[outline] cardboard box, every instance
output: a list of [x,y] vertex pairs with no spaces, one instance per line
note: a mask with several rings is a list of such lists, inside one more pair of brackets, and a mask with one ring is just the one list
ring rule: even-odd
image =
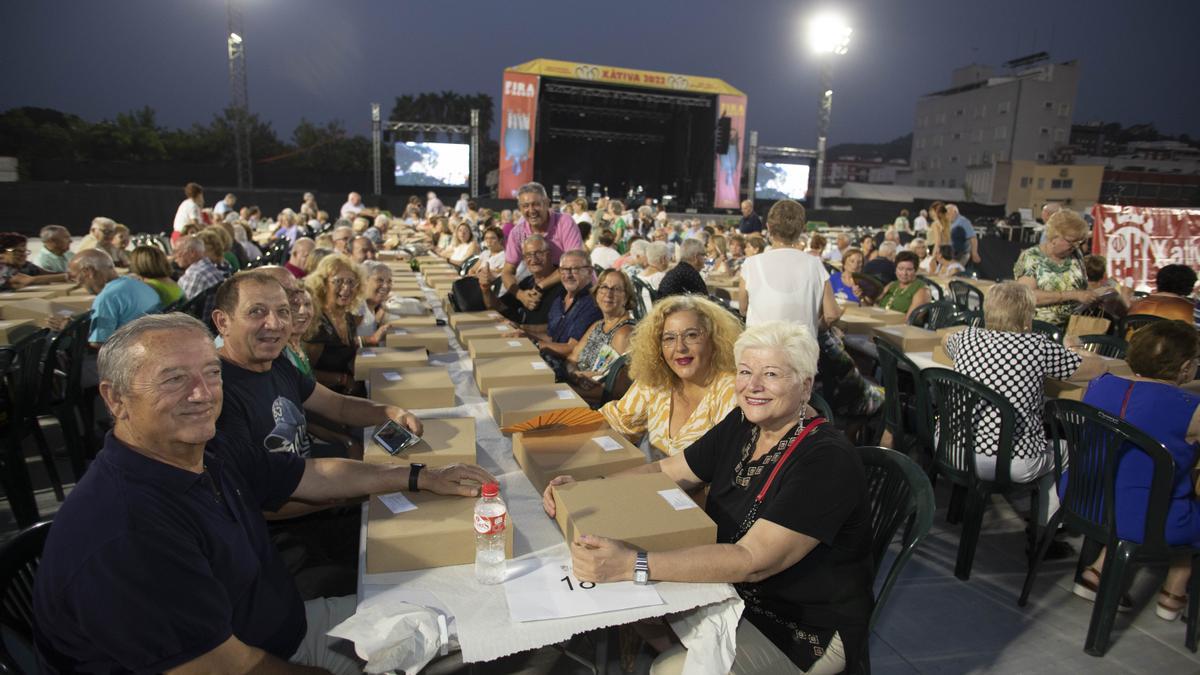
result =
[[1071,382],[1060,380],[1053,378],[1046,378],[1044,382],[1044,387],[1045,395],[1050,398],[1067,399],[1081,401],[1087,388],[1087,382]]
[[402,368],[407,367],[428,366],[428,359],[426,351],[420,348],[406,349],[372,348],[363,348],[356,355],[354,370],[354,380],[367,380],[373,370]]
[[423,348],[432,353],[449,352],[449,337],[443,327],[432,327],[402,328],[388,331],[385,338],[385,346],[392,348]]
[[389,316],[387,322],[389,326],[397,328],[425,328],[437,326],[437,318],[431,315],[423,316],[409,316],[393,317]]
[[512,356],[477,360],[474,365],[474,376],[476,384],[482,394],[487,394],[492,388],[538,385],[553,385],[555,380],[554,371],[540,356],[536,355]]
[[0,321],[0,344],[8,345],[27,334],[37,331],[38,327],[35,321],[31,319],[5,319]]
[[885,325],[897,325],[906,323],[906,313],[875,307],[849,306],[845,308],[844,318],[849,315],[866,318],[874,319]]
[[458,331],[458,340],[465,348],[469,348],[474,341],[499,339],[509,332],[517,330],[510,325],[497,323],[499,324],[489,324],[466,327]]
[[456,331],[466,327],[492,324],[505,321],[504,317],[497,311],[490,310],[478,312],[447,312],[449,326]]
[[48,299],[32,298],[24,301],[0,303],[0,320],[28,320],[40,322],[52,316],[73,316],[78,313],[72,306],[59,304],[58,300],[67,298],[63,296],[62,298]]
[[[51,299],[57,297],[62,294],[52,291],[40,290],[44,287],[29,287],[31,288],[17,292],[8,292],[0,293],[0,302],[4,302],[21,301],[31,299]],[[30,290],[35,288],[39,290]]]
[[37,294],[41,297],[56,297],[68,295],[73,291],[83,294],[87,294],[86,290],[71,282],[64,282],[60,283],[44,284],[31,285],[21,289],[15,289],[13,292],[19,295]]
[[373,429],[366,436],[364,446],[364,461],[375,464],[395,464],[406,465],[419,462],[431,467],[436,467],[459,463],[476,464],[477,458],[475,420],[471,418],[422,419],[423,430],[421,441],[397,455],[390,455],[372,439]]
[[388,298],[412,298],[422,301],[426,300],[426,296],[425,291],[418,289],[397,289],[393,287],[393,289],[390,293]]
[[542,493],[553,478],[560,475],[569,475],[580,481],[606,476],[647,463],[645,455],[622,435],[603,423],[573,430],[547,430],[515,433],[511,439],[514,457],[537,492]]
[[932,357],[935,362],[947,368],[953,369],[954,365],[954,361],[949,356],[944,347],[939,343],[933,349]]
[[412,409],[451,407],[455,405],[455,390],[448,371],[441,367],[406,367],[394,369],[373,370],[368,379],[370,400],[381,403]]
[[513,356],[523,356],[538,358],[539,350],[530,340],[523,338],[499,338],[495,339],[474,339],[469,346],[470,357],[474,360]]
[[1123,359],[1114,358],[1099,356],[1107,367],[1107,372],[1117,376],[1126,378],[1133,377],[1133,372],[1128,363]]
[[930,351],[941,342],[940,336],[935,332],[912,326],[901,324],[902,325],[882,326],[873,328],[873,333],[881,339],[899,348],[905,352],[926,352]]
[[555,410],[588,407],[587,403],[566,384],[492,388],[488,393],[489,412],[500,427],[516,424],[527,421],[544,413]]
[[[366,541],[366,574],[377,574],[474,563],[475,558],[474,499],[454,496],[441,496],[426,492],[403,494],[417,508],[396,514],[382,502],[379,495],[372,495],[369,502]],[[512,558],[514,524],[510,511],[505,534],[506,557]]]
[[883,327],[885,324],[876,319],[854,314],[847,311],[836,323],[845,333],[870,336],[875,328]]
[[[623,541],[641,550],[656,552],[716,543],[717,525],[664,473],[649,473],[572,483],[553,488],[557,521],[568,543],[584,533]],[[675,499],[677,505],[687,507],[680,509],[666,498],[663,491]]]

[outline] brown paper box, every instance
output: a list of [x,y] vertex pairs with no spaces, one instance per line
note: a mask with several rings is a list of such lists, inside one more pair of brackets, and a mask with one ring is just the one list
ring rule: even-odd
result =
[[411,298],[423,301],[427,299],[424,291],[419,289],[398,289],[394,287],[389,295],[389,298]]
[[539,350],[530,340],[523,338],[500,338],[496,339],[476,339],[471,341],[469,347],[470,357],[474,360],[513,356],[517,355],[538,358]]
[[504,317],[498,312],[489,310],[490,311],[472,312],[451,312],[447,313],[449,325],[456,331],[466,327],[493,324],[505,321]]
[[848,306],[845,310],[843,317],[850,315],[872,319],[876,320],[885,325],[893,325],[904,324],[906,321],[906,313],[876,307]]
[[[473,563],[475,558],[474,498],[436,495],[428,492],[404,493],[417,508],[394,515],[374,494],[369,500],[366,542],[366,574],[376,574]],[[512,558],[514,524],[510,512],[505,533],[506,556]]]
[[1044,390],[1047,397],[1080,401],[1087,389],[1087,383],[1070,382],[1051,378],[1046,378],[1044,384]]
[[370,400],[386,404],[411,409],[451,407],[455,405],[454,386],[447,371],[441,367],[407,367],[387,370],[375,370],[368,376]]
[[0,344],[12,344],[15,340],[24,335],[37,330],[38,328],[34,320],[28,319],[19,319],[9,320],[0,320]]
[[426,351],[420,348],[408,349],[373,348],[363,348],[356,354],[354,373],[355,380],[367,380],[373,370],[388,369],[394,370],[398,368],[424,366],[428,366],[428,359]]
[[[640,450],[606,424],[598,424],[575,430],[551,430],[515,433],[512,438],[514,457],[538,493],[543,493],[552,478],[561,475],[570,475],[580,482],[611,474],[646,463],[646,457]],[[617,445],[615,450],[607,450],[602,444],[609,447]]]
[[449,337],[443,327],[433,327],[403,328],[390,331],[386,334],[385,343],[388,348],[423,348],[432,353],[449,352]]
[[431,315],[423,316],[401,316],[397,318],[388,317],[387,323],[390,327],[401,328],[425,328],[437,326],[437,318]]
[[[30,290],[26,289],[18,292],[10,292],[0,293],[0,302],[24,301],[30,299],[51,299],[57,297],[62,294],[54,291],[38,290]],[[29,287],[40,289],[43,287]]]
[[475,341],[482,340],[491,340],[500,338],[516,329],[507,324],[500,323],[479,325],[466,327],[458,331],[458,340],[464,347],[469,349],[470,345]]
[[875,327],[872,332],[881,339],[899,348],[905,352],[929,352],[942,341],[936,332],[923,329],[918,327],[901,324],[902,325],[883,326]]
[[874,328],[881,327],[886,324],[876,319],[853,314],[847,311],[836,323],[846,334],[871,335]]
[[583,534],[614,538],[651,553],[715,543],[717,526],[699,506],[678,511],[658,492],[679,489],[673,481],[663,473],[649,473],[572,483],[553,488],[557,521],[568,543]]
[[399,455],[390,455],[368,435],[364,446],[364,461],[375,464],[394,464],[407,465],[418,461],[430,467],[439,467],[457,463],[472,464],[477,463],[475,422],[474,418],[439,418],[422,420],[423,430],[420,442],[403,450]]
[[935,362],[947,368],[953,369],[954,365],[954,361],[949,356],[944,347],[940,343],[934,347],[932,357]]
[[[55,297],[67,295],[72,291],[80,292],[86,294],[86,290],[70,282],[62,282],[64,283],[42,284],[28,286],[22,289],[17,289],[12,292],[20,295],[38,294],[41,297]],[[43,294],[51,294],[48,296]]]
[[493,418],[500,427],[517,424],[554,410],[588,407],[587,403],[566,384],[493,388],[488,393],[489,409]]
[[531,355],[503,357],[477,360],[474,364],[475,382],[481,394],[486,394],[493,388],[537,385],[541,384],[552,385],[555,380],[554,371],[538,354]]

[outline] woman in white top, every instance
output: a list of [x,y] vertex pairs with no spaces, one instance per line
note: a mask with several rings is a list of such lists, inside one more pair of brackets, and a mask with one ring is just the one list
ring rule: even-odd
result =
[[184,188],[186,197],[180,204],[175,215],[173,225],[174,232],[181,233],[188,224],[202,225],[202,215],[201,210],[204,205],[203,187],[196,183],[188,183]]
[[819,334],[819,323],[831,324],[840,314],[827,272],[820,259],[804,251],[800,239],[806,223],[804,207],[791,200],[781,200],[772,207],[767,218],[767,227],[772,239],[772,249],[747,259],[742,265],[738,293],[739,307],[743,309],[748,326],[771,321],[793,321],[808,326],[814,335]]
[[484,284],[490,284],[494,279],[498,278],[505,263],[505,243],[503,233],[500,227],[490,226],[484,230],[483,239],[485,249],[474,266],[469,270],[469,274],[478,278]]
[[480,248],[470,225],[464,222],[459,224],[454,232],[454,238],[450,246],[445,247],[441,255],[454,265],[460,267],[469,258],[476,255],[480,252]]

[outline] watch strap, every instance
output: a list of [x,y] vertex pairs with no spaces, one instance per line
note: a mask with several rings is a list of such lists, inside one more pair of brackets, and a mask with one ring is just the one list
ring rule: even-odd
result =
[[645,580],[639,583],[648,583],[649,579],[648,552],[642,551],[638,551],[636,554],[634,569],[635,582],[640,572]]
[[409,492],[418,492],[418,477],[420,473],[426,466],[422,463],[414,463],[409,466],[408,489]]

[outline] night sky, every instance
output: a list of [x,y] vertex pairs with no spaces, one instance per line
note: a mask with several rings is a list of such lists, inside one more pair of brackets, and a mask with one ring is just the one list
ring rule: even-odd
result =
[[[720,77],[748,94],[748,128],[759,130],[762,145],[814,145],[818,67],[802,42],[804,18],[825,6],[817,3],[702,0],[664,2],[620,0],[593,2],[345,0],[243,0],[251,110],[271,123],[284,141],[302,116],[319,123],[340,118],[352,133],[369,133],[369,102],[383,102],[385,115],[396,95],[426,91],[487,92],[499,100],[502,68],[540,57]],[[837,5],[855,28],[849,54],[837,58],[831,143],[886,141],[911,131],[916,97],[948,86],[952,68],[972,62],[994,64],[1044,49],[1057,61],[1080,59],[1083,71],[1074,121],[1154,122],[1163,133],[1200,135],[1200,93],[1195,29],[1200,23],[1200,1],[1134,2],[1115,0],[965,2],[950,0],[846,1]],[[26,105],[56,108],[95,121],[148,104],[159,112],[159,123],[173,128],[207,121],[229,101],[225,48],[226,16],[224,0],[1,1],[0,109]]]

